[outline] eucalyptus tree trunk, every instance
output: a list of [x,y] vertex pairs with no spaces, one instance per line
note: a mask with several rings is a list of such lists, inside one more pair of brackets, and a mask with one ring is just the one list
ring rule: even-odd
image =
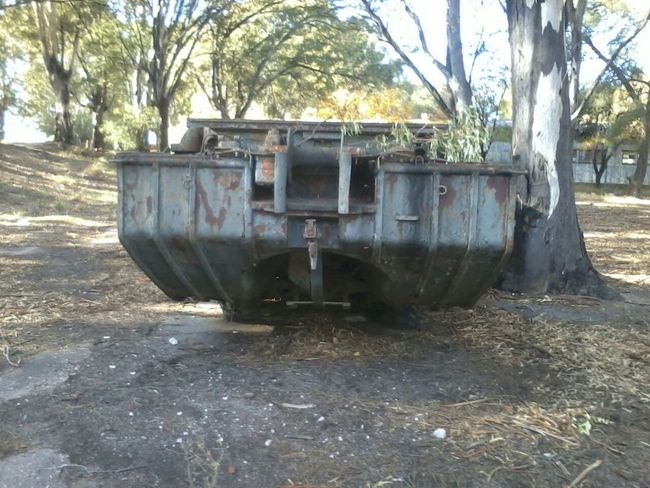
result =
[[580,91],[580,74],[583,55],[582,54],[583,40],[582,33],[587,0],[567,0],[566,5],[569,40],[569,44],[570,52],[568,53],[569,69],[568,73],[570,88],[569,95],[571,110],[575,110],[579,103]]
[[57,98],[55,120],[55,132],[54,141],[65,144],[74,144],[74,125],[71,110],[71,97],[70,84],[71,72],[53,64],[47,65],[51,84],[56,94]]
[[447,0],[447,61],[446,63],[448,72],[447,84],[452,95],[450,102],[452,106],[452,111],[456,114],[460,113],[472,106],[472,89],[466,75],[461,34],[461,25],[460,0]]
[[513,126],[513,164],[527,171],[527,180],[521,187],[513,255],[502,286],[510,290],[529,293],[562,293],[606,296],[611,293],[591,264],[579,226],[576,209],[572,168],[572,135],[564,33],[565,13],[564,0],[507,0],[507,7],[512,63]]

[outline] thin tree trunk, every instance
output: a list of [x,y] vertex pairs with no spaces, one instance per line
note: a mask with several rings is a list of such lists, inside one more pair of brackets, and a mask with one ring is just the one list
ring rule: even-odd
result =
[[5,117],[6,109],[4,106],[0,106],[0,141],[1,143],[4,139],[5,135]]
[[166,151],[169,146],[169,137],[170,115],[170,100],[163,98],[159,103],[157,107],[159,112],[160,120],[159,147],[160,151]]
[[93,132],[93,148],[97,150],[105,149],[105,137],[103,131],[104,116],[106,111],[105,106],[101,105],[95,109],[94,116],[95,121]]
[[74,127],[71,109],[70,76],[69,72],[59,67],[55,59],[51,62],[46,64],[50,79],[51,85],[57,97],[55,120],[55,142],[66,144],[73,144],[74,140]]
[[[602,177],[604,173],[607,168],[608,162],[611,156],[611,152],[608,156],[607,152],[607,148],[598,148],[594,150],[592,162],[593,168],[594,169],[596,186],[599,187],[601,186]],[[600,155],[600,161],[598,160]]]
[[506,289],[528,293],[561,293],[610,296],[611,292],[594,269],[587,254],[577,217],[572,169],[572,136],[564,32],[564,9],[562,0],[508,0],[507,4],[512,61],[513,125],[513,158],[515,165],[527,171],[527,182],[520,195],[521,203],[518,210],[513,255],[502,285]]
[[60,94],[59,94],[62,111],[62,140],[58,141],[67,144],[74,144],[74,129],[73,120],[71,112],[71,99],[69,83],[67,82],[62,86]]
[[649,155],[650,155],[650,94],[649,92],[646,104],[643,123],[644,131],[644,136],[640,146],[635,172],[630,181],[631,188],[633,195],[640,197],[641,195],[647,171]]

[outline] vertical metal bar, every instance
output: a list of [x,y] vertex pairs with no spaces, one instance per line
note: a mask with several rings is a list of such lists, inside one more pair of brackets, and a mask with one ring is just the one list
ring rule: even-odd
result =
[[339,158],[339,177],[338,200],[338,214],[349,214],[351,173],[352,159],[351,153],[346,150],[341,150]]
[[428,251],[424,267],[419,282],[417,290],[418,295],[421,296],[424,292],[428,283],[433,277],[432,275],[436,256],[438,248],[439,234],[439,221],[440,183],[441,179],[439,171],[431,174],[431,208],[429,232]]
[[385,188],[385,171],[380,168],[375,178],[376,184],[376,196],[375,200],[376,206],[376,210],[374,216],[374,233],[372,245],[372,261],[376,266],[381,264],[382,245],[383,233],[383,211]]
[[317,248],[316,263],[316,268],[310,271],[311,296],[313,304],[318,307],[324,307],[324,295],[323,272],[323,265],[322,261],[323,257],[321,250]]
[[274,188],[274,211],[277,213],[283,213],[287,211],[287,197],[286,193],[287,189],[288,161],[288,154],[285,152],[279,152],[275,154]]

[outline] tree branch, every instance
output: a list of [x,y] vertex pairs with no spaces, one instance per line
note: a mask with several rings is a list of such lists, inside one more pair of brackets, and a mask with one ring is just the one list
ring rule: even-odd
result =
[[[650,20],[650,11],[645,18],[637,27],[632,34],[619,45],[611,55],[609,59],[600,51],[596,47],[591,38],[587,37],[584,42],[591,48],[598,57],[606,63],[604,67],[601,71],[583,99],[578,106],[574,110],[571,116],[572,122],[575,122],[583,113],[588,103],[594,94],[603,77],[608,70],[612,69],[621,82],[624,83],[618,75],[624,73],[614,63],[620,54],[642,31],[647,25]],[[619,74],[615,73],[617,69],[621,72]],[[626,90],[632,95],[626,86]]]
[[384,39],[396,52],[405,64],[410,67],[433,97],[435,101],[441,109],[447,116],[452,117],[453,112],[438,90],[424,75],[417,67],[414,62],[406,53],[391,35],[386,25],[372,7],[369,0],[361,0],[368,14],[372,20],[379,29]]

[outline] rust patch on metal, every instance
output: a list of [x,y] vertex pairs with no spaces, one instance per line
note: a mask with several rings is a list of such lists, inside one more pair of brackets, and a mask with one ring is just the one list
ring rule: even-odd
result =
[[229,186],[228,185],[228,189],[233,191],[239,188],[241,179],[240,178],[238,175],[237,177],[233,177]]
[[256,168],[255,177],[256,183],[273,183],[275,175],[275,162],[273,158],[260,158],[257,163]]
[[507,200],[509,191],[509,181],[495,176],[490,176],[486,178],[486,186],[490,189],[494,191],[496,201],[501,206],[505,204]]
[[199,197],[200,203],[205,210],[205,219],[206,223],[212,227],[216,226],[219,230],[221,228],[225,220],[227,209],[223,206],[219,211],[219,215],[215,216],[214,212],[209,203],[207,193],[205,189],[201,183],[197,181],[196,186],[197,193]]
[[258,224],[254,226],[254,229],[256,234],[260,235],[266,232],[267,230],[266,225],[262,224]]
[[241,176],[238,174],[220,172],[215,172],[214,179],[215,183],[219,186],[225,189],[232,191],[236,190],[239,188],[241,181]]

